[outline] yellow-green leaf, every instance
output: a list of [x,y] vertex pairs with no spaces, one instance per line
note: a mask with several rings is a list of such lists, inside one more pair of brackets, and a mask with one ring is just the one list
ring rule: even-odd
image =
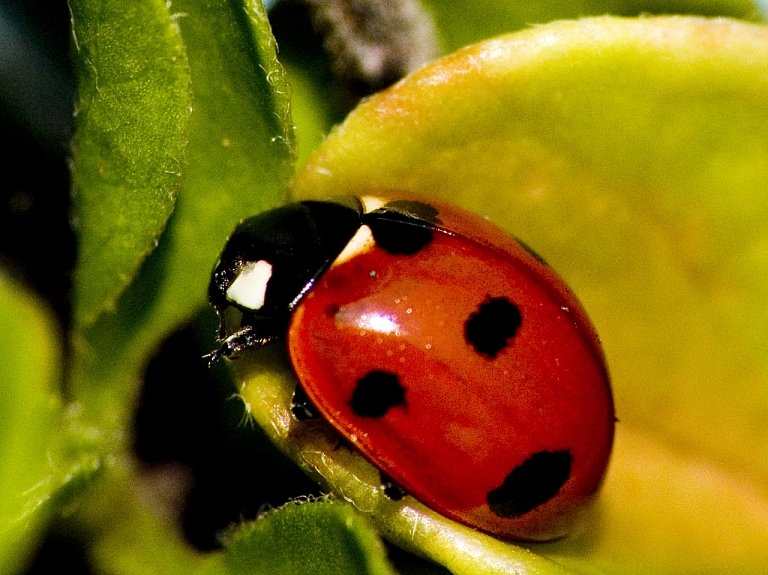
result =
[[541,253],[568,281],[584,303],[602,337],[613,377],[619,425],[616,452],[606,483],[602,511],[585,530],[562,543],[536,546],[534,550],[575,568],[644,573],[758,572],[768,559],[768,465],[768,437],[763,419],[768,408],[768,286],[768,225],[768,28],[734,21],[673,17],[630,19],[604,18],[554,23],[466,48],[432,65],[358,107],[328,139],[295,180],[294,198],[363,193],[373,190],[415,192],[447,198],[502,225]]
[[60,383],[61,353],[55,327],[50,314],[36,298],[0,273],[0,572],[13,573],[21,569],[28,555],[37,544],[36,540],[50,511],[45,504],[54,495],[57,482],[53,480],[50,456],[60,410],[58,387]]
[[749,0],[532,0],[525,2],[511,2],[507,0],[423,0],[430,9],[447,49],[451,51],[472,43],[501,34],[552,21],[582,17],[607,15],[624,16],[635,16],[651,14],[679,14],[757,19],[760,13],[760,3]]

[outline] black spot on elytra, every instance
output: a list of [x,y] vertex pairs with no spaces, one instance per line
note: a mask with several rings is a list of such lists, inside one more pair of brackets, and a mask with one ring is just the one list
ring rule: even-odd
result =
[[442,223],[438,217],[438,210],[432,206],[424,202],[408,200],[395,200],[382,207],[379,211],[384,212],[395,212],[409,218],[429,223],[433,225],[437,225]]
[[514,337],[522,322],[522,316],[517,306],[505,297],[495,298],[488,297],[479,307],[477,312],[473,312],[465,323],[465,338],[475,349],[480,354],[486,355],[491,359],[495,359],[496,355],[509,344],[509,340]]
[[403,404],[405,400],[405,389],[400,383],[398,378],[395,374],[383,371],[373,370],[360,379],[359,378],[350,403],[354,413],[361,417],[380,417],[386,414],[390,408]]
[[542,451],[534,454],[510,473],[500,487],[488,493],[487,500],[491,511],[498,516],[510,518],[520,516],[547,502],[557,494],[570,475],[572,459],[570,452],[566,450],[552,452]]
[[384,219],[376,219],[368,223],[377,246],[394,255],[413,255],[417,253],[432,241],[433,231],[428,227],[407,221]]
[[423,202],[404,200],[397,200],[387,204],[365,216],[362,221],[369,226],[377,245],[389,253],[395,255],[412,255],[417,253],[432,241],[433,235],[433,227],[441,223],[438,217],[438,210],[432,206]]
[[398,485],[394,481],[389,475],[383,472],[380,472],[380,477],[381,485],[384,490],[384,494],[390,499],[394,501],[399,501],[406,495],[405,491]]
[[295,418],[300,421],[305,421],[318,417],[318,412],[316,408],[312,403],[301,386],[297,385],[292,400],[291,410]]

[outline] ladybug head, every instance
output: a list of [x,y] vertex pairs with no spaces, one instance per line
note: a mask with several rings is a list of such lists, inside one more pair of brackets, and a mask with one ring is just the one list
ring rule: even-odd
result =
[[[229,239],[212,274],[208,295],[220,318],[219,340],[224,341],[227,332],[224,322],[224,312],[231,306],[242,312],[241,332],[245,329],[253,333],[254,341],[267,341],[283,336],[292,310],[341,251],[360,225],[361,209],[358,202],[342,201],[327,202],[308,201],[288,205],[264,212],[241,222]],[[258,344],[241,342],[238,350]],[[218,355],[231,355],[226,351]]]

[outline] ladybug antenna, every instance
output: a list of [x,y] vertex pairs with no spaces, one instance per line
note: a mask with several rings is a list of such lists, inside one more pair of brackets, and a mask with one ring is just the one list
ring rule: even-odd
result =
[[220,341],[224,340],[226,336],[226,325],[225,318],[223,312],[218,309],[216,311],[218,316],[219,324],[217,332],[217,339]]
[[202,356],[202,359],[205,360],[209,369],[213,367],[214,363],[219,360],[222,356],[221,349],[217,349],[213,351]]

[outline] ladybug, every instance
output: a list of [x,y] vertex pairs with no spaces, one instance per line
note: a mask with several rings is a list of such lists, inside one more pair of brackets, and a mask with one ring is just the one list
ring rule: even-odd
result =
[[[209,356],[213,360],[284,339],[299,383],[294,405],[306,407],[299,398],[305,395],[312,407],[380,470],[388,494],[396,499],[406,492],[442,515],[494,535],[519,540],[548,540],[566,535],[576,513],[594,497],[602,481],[612,446],[615,420],[609,377],[598,337],[576,297],[548,265],[530,249],[484,219],[446,205],[414,199],[390,199],[371,196],[293,203],[244,220],[231,236],[212,275],[209,298],[221,318],[220,347]],[[240,329],[227,336],[223,312],[232,306],[241,312]],[[294,408],[296,416],[308,411]]]

